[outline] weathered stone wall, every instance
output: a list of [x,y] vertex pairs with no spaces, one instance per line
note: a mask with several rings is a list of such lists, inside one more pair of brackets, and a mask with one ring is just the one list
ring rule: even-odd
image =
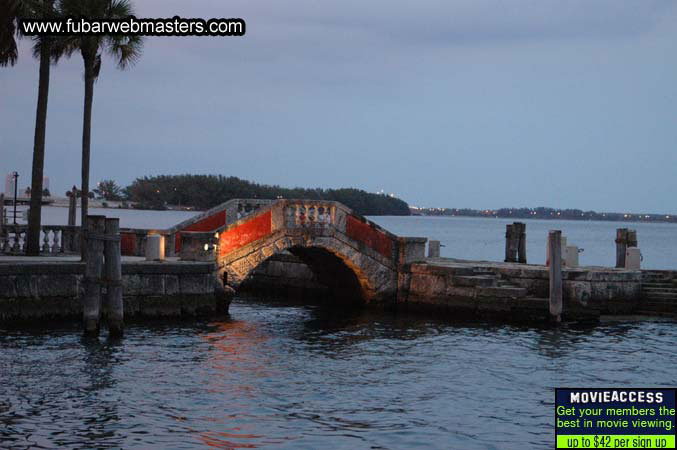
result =
[[[122,266],[122,276],[125,317],[159,317],[221,312],[227,312],[228,304],[215,293],[217,282],[213,263],[182,263],[124,262]],[[0,321],[23,319],[80,318],[82,314],[83,278],[84,264],[77,262],[59,262],[29,263],[23,262],[15,264],[0,264]]]
[[[443,310],[453,313],[508,313],[518,315],[547,314],[547,300],[549,293],[549,276],[547,267],[515,264],[501,264],[461,262],[439,259],[431,263],[418,263],[407,265],[400,271],[398,279],[398,305],[416,309]],[[635,310],[641,298],[641,275],[640,271],[582,268],[578,269],[564,269],[563,274],[563,295],[566,310],[582,313],[593,311],[599,313],[626,313]]]

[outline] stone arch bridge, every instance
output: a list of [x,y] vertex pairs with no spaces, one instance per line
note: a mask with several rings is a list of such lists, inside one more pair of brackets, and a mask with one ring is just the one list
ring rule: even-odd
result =
[[220,272],[226,274],[227,284],[237,288],[258,265],[276,253],[288,251],[296,256],[311,268],[320,282],[329,287],[333,293],[343,296],[359,297],[370,302],[394,299],[397,291],[398,281],[398,268],[404,263],[423,257],[425,239],[397,237],[338,202],[303,200],[279,200],[258,208],[248,215],[230,224],[218,234],[216,257]]

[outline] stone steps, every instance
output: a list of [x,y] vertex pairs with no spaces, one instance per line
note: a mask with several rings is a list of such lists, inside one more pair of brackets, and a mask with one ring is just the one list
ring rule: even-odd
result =
[[670,299],[674,301],[677,301],[677,294],[668,292],[649,292],[651,293],[644,292],[642,297],[645,299]]
[[663,289],[673,289],[677,288],[677,284],[667,283],[651,283],[643,282],[642,280],[641,286],[643,290],[648,289],[658,288]]
[[498,277],[498,276],[495,272],[481,269],[479,268],[474,268],[473,271],[474,275],[479,276],[483,276]]
[[671,275],[656,274],[652,274],[642,273],[642,283],[671,283],[673,279]]
[[673,313],[677,313],[677,304],[666,304],[649,302],[645,302],[638,307],[638,311],[647,311],[658,312]]
[[454,286],[465,287],[488,287],[495,286],[497,282],[496,276],[476,275],[470,276],[455,276],[451,279]]
[[527,289],[516,286],[502,279],[500,275],[492,271],[485,269],[475,267],[473,276],[460,277],[455,277],[453,281],[455,285],[458,278],[459,283],[465,283],[458,286],[466,286],[475,288],[476,297],[480,298],[492,298],[504,300],[507,299],[522,299],[526,297],[527,293]]
[[643,300],[638,306],[639,312],[673,314],[677,312],[677,279],[673,279],[672,273],[650,272],[642,272],[642,294]]
[[645,290],[644,295],[645,299],[646,298],[665,299],[677,299],[677,293],[673,292],[665,291],[652,291],[646,292]]
[[501,287],[495,286],[493,287],[480,287],[476,288],[478,298],[479,297],[509,298],[522,298],[526,297],[527,293],[527,289],[518,287]]
[[642,291],[646,297],[646,295],[659,294],[669,294],[677,296],[677,289],[669,288],[643,288]]
[[669,281],[673,278],[669,275],[657,274],[652,274],[642,273],[642,280],[649,281]]
[[677,307],[677,299],[646,299],[641,302],[641,305],[645,304],[649,304],[656,305],[656,306],[661,305],[665,307]]

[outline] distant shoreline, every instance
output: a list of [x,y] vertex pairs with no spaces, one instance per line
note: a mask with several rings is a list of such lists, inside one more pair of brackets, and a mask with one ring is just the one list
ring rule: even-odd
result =
[[656,223],[677,223],[677,215],[667,214],[645,213],[638,214],[634,213],[625,213],[586,211],[575,209],[557,209],[544,207],[534,208],[503,208],[495,210],[456,209],[448,208],[422,208],[410,207],[411,215],[418,216],[443,217],[466,217],[511,219],[516,221],[529,219],[550,220],[602,221],[611,222]]

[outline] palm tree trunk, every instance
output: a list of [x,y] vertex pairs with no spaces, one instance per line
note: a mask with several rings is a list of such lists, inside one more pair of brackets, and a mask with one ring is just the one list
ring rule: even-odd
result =
[[[89,181],[90,159],[91,133],[91,120],[95,75],[94,71],[95,57],[87,56],[83,55],[85,70],[85,85],[84,106],[83,127],[82,150],[82,170],[81,174],[82,178],[81,195],[81,223],[83,234],[86,229],[88,210]],[[82,259],[86,261],[86,245],[81,245],[81,251]]]
[[39,84],[37,105],[32,168],[31,199],[30,204],[27,243],[27,253],[30,257],[39,255],[40,251],[41,209],[42,204],[43,178],[48,98],[50,71],[50,60],[51,44],[49,39],[43,39],[40,49]]

